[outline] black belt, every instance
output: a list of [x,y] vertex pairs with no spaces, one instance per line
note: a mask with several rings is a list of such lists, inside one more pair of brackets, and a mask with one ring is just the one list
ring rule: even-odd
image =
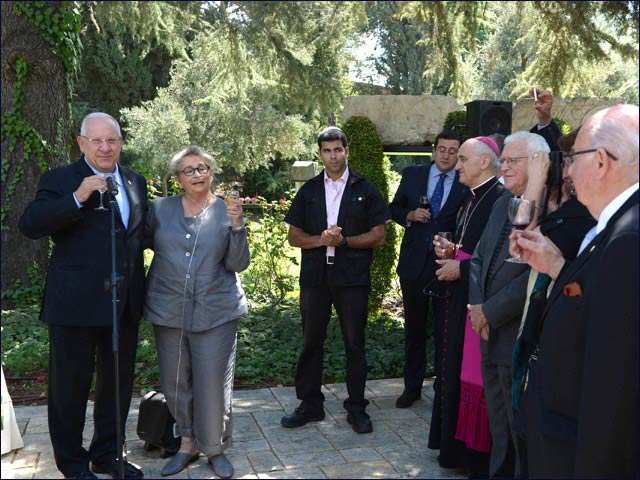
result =
[[333,265],[335,262],[335,257],[333,256],[326,256],[326,263],[329,265]]

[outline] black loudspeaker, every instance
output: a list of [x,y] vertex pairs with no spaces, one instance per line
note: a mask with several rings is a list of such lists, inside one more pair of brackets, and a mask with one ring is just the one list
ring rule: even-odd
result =
[[488,136],[494,134],[508,135],[511,134],[512,116],[512,102],[506,102],[483,100],[475,100],[465,104],[467,111],[467,133],[470,138],[478,136]]

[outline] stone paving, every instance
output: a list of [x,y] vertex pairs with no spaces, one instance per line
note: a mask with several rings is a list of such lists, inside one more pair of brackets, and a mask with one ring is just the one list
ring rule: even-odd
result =
[[[407,409],[395,409],[395,400],[402,391],[402,379],[368,380],[366,396],[371,402],[367,410],[373,422],[374,432],[370,434],[356,434],[346,422],[346,413],[342,407],[342,401],[346,396],[346,384],[330,384],[324,386],[326,418],[320,422],[313,422],[297,429],[285,429],[278,424],[284,413],[292,413],[299,403],[293,387],[281,387],[252,390],[238,390],[234,392],[233,411],[234,432],[233,446],[225,452],[235,468],[235,478],[286,479],[303,478],[467,478],[463,470],[439,468],[436,459],[438,452],[427,448],[428,431],[433,397],[432,380],[425,382],[422,398]],[[63,478],[55,466],[49,437],[45,406],[14,408],[25,447],[2,456],[1,475],[2,479]],[[136,434],[140,398],[136,398],[132,403],[126,428],[128,460],[142,467],[146,478],[160,478],[160,471],[167,460],[160,458],[158,451],[146,452]],[[205,458],[201,457],[184,471],[169,478],[216,478]],[[84,437],[87,446],[92,435],[92,403],[88,409]]]

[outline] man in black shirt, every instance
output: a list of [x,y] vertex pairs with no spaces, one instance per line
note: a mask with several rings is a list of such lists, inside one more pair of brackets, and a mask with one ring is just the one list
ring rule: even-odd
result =
[[370,419],[365,411],[368,401],[364,397],[367,368],[365,353],[365,331],[370,280],[370,266],[373,248],[384,245],[386,236],[385,223],[391,219],[386,203],[373,184],[347,167],[348,149],[346,135],[337,127],[329,127],[321,132],[318,138],[318,156],[324,163],[325,171],[306,182],[298,192],[285,219],[289,227],[288,239],[291,246],[302,248],[300,280],[300,305],[303,329],[303,349],[300,355],[295,376],[296,394],[302,402],[292,415],[284,416],[280,422],[284,427],[295,428],[324,418],[324,396],[321,391],[323,364],[323,347],[332,306],[336,308],[341,327],[346,351],[347,365],[346,369],[348,398],[344,402],[348,421],[357,433],[368,433],[374,431]]

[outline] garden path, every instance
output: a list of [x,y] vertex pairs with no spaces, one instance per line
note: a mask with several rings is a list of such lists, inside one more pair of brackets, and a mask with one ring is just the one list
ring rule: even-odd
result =
[[[467,478],[463,470],[440,469],[436,460],[438,452],[426,448],[433,395],[432,380],[425,382],[422,399],[407,409],[395,409],[395,400],[402,391],[402,379],[368,380],[366,396],[372,401],[368,408],[374,427],[374,433],[361,435],[353,432],[346,421],[342,400],[346,395],[345,383],[324,385],[326,419],[297,429],[285,429],[279,425],[281,416],[294,410],[298,404],[293,387],[279,387],[254,390],[235,390],[233,403],[234,435],[233,445],[226,453],[235,468],[235,478]],[[17,406],[15,411],[25,447],[2,456],[1,475],[2,479],[63,478],[56,468],[48,433],[46,406]],[[136,434],[140,398],[132,402],[126,430],[129,461],[141,466],[147,478],[160,478],[160,471],[166,460],[159,458],[158,451],[146,452]],[[186,470],[169,478],[216,478],[203,456]],[[89,405],[84,436],[87,445],[93,433],[92,416],[93,403]]]

